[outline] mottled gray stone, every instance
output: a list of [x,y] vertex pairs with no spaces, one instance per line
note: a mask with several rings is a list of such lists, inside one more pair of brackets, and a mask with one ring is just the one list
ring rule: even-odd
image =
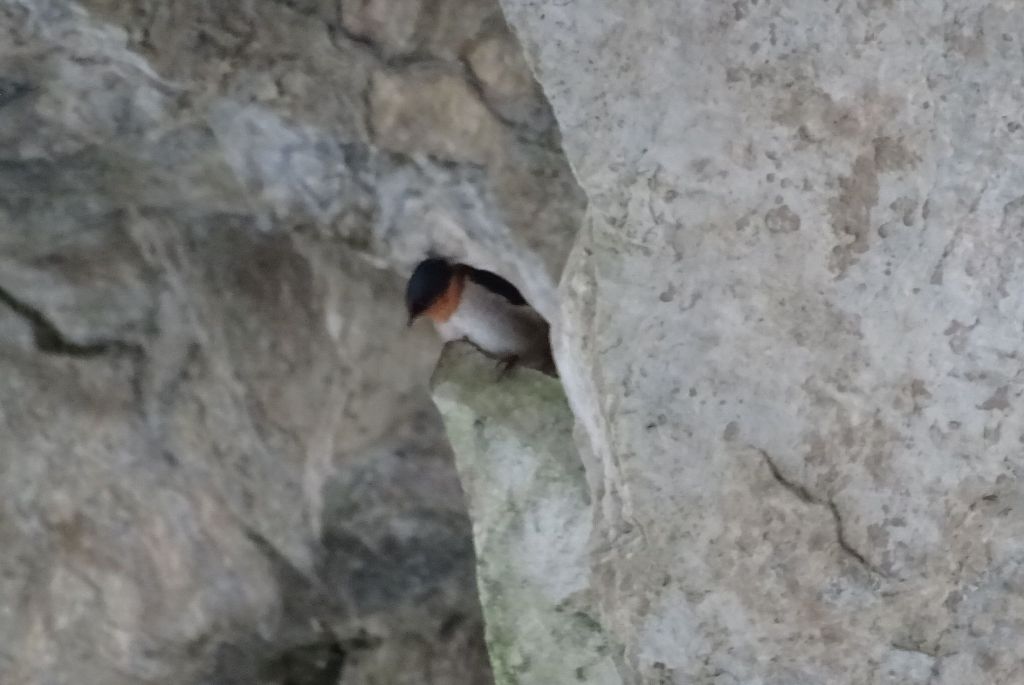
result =
[[1018,588],[1024,563],[1022,463],[1024,371],[1020,341],[1024,316],[1024,130],[1022,126],[1024,10],[1015,2],[674,2],[501,0],[560,121],[566,152],[591,204],[562,283],[562,315],[555,342],[568,397],[584,431],[580,443],[595,501],[594,568],[603,624],[625,647],[624,663],[635,683],[1017,683],[1024,680],[1024,612]]
[[542,685],[577,682],[609,685],[621,682],[612,659],[613,649],[592,614],[588,549],[592,517],[585,475],[572,439],[574,420],[558,380],[522,367],[495,383],[499,371],[492,361],[464,342],[447,346],[434,378],[434,400],[442,413],[473,522],[480,594],[486,625],[487,644],[498,685]]
[[57,685],[288,683],[292,685],[469,684],[491,683],[475,586],[470,528],[447,442],[426,385],[441,346],[426,326],[406,330],[401,286],[411,266],[431,248],[505,272],[545,311],[556,311],[556,286],[583,204],[559,147],[557,130],[537,86],[524,87],[522,61],[465,57],[481,40],[513,41],[494,1],[402,2],[135,0],[0,0],[0,550],[0,682]]

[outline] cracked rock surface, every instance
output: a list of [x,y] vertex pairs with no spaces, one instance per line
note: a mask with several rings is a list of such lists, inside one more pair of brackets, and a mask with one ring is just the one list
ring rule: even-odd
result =
[[590,205],[562,282],[563,309],[556,342],[560,373],[582,429],[579,441],[595,506],[594,583],[605,628],[624,645],[622,667],[630,682],[650,684],[876,684],[1024,683],[1024,487],[1024,355],[1021,323],[1024,319],[1024,74],[1024,7],[1013,2],[674,2],[501,0],[560,122],[567,153]]
[[469,524],[446,438],[426,386],[440,346],[425,327],[406,331],[401,289],[409,268],[432,247],[512,277],[540,308],[555,312],[555,284],[580,218],[582,200],[561,153],[554,120],[494,2],[397,0],[208,2],[197,0],[0,0],[0,550],[0,681],[7,685],[267,684],[314,685],[483,685],[492,681],[484,647]]
[[[494,681],[486,659],[469,524],[446,438],[425,384],[440,347],[425,328],[403,329],[401,280],[430,247],[508,276],[552,322],[561,377],[573,414],[590,504],[568,506],[561,519],[589,532],[590,569],[571,565],[568,609],[580,601],[605,642],[623,683],[649,685],[943,685],[1024,683],[1024,410],[1024,190],[1024,9],[1012,1],[828,2],[500,1],[552,106],[550,110],[494,0],[0,0],[0,681],[32,685],[483,684]],[[524,635],[497,652],[498,678],[520,677],[572,641],[528,645]],[[519,570],[552,540],[542,535],[494,571]],[[508,598],[485,584],[482,597],[500,608]]]

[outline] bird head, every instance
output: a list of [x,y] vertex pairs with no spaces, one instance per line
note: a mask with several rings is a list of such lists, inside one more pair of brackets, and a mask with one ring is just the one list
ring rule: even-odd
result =
[[422,314],[426,313],[447,294],[456,272],[455,268],[448,260],[437,257],[431,257],[420,262],[414,270],[407,283],[405,298],[410,327]]

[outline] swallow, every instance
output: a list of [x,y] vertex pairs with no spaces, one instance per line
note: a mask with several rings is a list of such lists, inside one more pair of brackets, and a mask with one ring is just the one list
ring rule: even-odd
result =
[[406,288],[406,304],[410,327],[421,315],[430,318],[443,341],[467,340],[485,353],[501,361],[504,367],[502,376],[519,363],[552,375],[557,375],[551,350],[548,323],[526,300],[514,285],[495,273],[441,258],[432,257],[419,262],[409,279]]

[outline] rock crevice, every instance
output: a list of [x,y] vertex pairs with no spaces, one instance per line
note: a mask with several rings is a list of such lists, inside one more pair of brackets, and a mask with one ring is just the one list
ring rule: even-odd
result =
[[883,577],[887,575],[866,559],[847,539],[844,528],[844,523],[837,504],[832,499],[824,499],[813,494],[804,486],[789,479],[782,474],[775,462],[765,450],[758,450],[774,479],[783,487],[803,502],[825,508],[829,511],[834,523],[837,543],[842,550],[864,568],[879,576]]
[[[1024,296],[1005,285],[1024,279],[1018,204],[1024,178],[1019,47],[1024,41],[1024,10],[1002,2],[924,2],[909,14],[899,5],[772,3],[578,2],[539,5],[535,0],[500,0],[561,125],[564,149],[590,203],[562,278],[555,348],[566,392],[582,428],[580,445],[597,513],[594,536],[601,554],[593,586],[603,626],[623,647],[623,677],[635,683],[817,683],[949,685],[964,682],[1017,683],[1024,675],[1017,650],[1023,606],[1007,588],[1021,582],[1023,518],[1007,502],[1021,502],[1024,377],[1019,342]],[[980,499],[999,490],[998,505]]]

